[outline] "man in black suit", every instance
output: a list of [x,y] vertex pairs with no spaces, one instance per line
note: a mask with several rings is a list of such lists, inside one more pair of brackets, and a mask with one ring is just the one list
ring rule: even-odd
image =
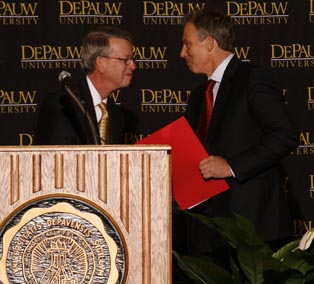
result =
[[122,111],[116,106],[110,95],[115,90],[126,87],[130,84],[133,72],[136,68],[135,62],[132,51],[133,42],[128,32],[115,27],[106,27],[91,32],[84,38],[82,49],[82,65],[84,74],[77,85],[70,87],[69,92],[64,88],[54,93],[48,94],[40,108],[37,127],[35,134],[36,144],[45,145],[74,145],[97,144],[104,144],[99,136],[98,123],[102,116],[102,113],[98,103],[104,102],[106,104],[109,117],[109,140],[105,144],[122,144],[122,135],[124,128],[124,120]]
[[[208,153],[208,157],[201,161],[199,165],[200,174],[206,179],[225,179],[231,188],[194,209],[198,213],[211,217],[220,216],[231,217],[233,213],[237,213],[249,219],[254,225],[259,236],[264,240],[271,243],[276,242],[291,235],[291,222],[287,202],[281,184],[281,171],[279,165],[280,160],[296,147],[298,142],[298,137],[287,112],[286,105],[281,90],[277,88],[272,75],[264,70],[238,60],[233,52],[233,43],[235,38],[231,18],[204,9],[186,17],[183,34],[183,45],[180,56],[185,59],[190,70],[197,74],[205,74],[207,78],[215,81],[213,89],[214,105],[204,145]],[[188,244],[188,254],[200,257],[210,258],[215,254],[215,250],[221,246],[220,240],[215,236],[203,225],[193,219],[189,221]],[[186,118],[196,134],[200,134],[201,118],[204,107],[206,83],[192,92],[186,114]]]

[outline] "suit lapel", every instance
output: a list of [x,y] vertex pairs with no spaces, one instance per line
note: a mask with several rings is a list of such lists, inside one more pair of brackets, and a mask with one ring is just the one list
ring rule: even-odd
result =
[[[98,133],[98,126],[97,121],[96,114],[92,98],[86,79],[87,78],[82,78],[84,79],[80,81],[79,89],[77,93],[79,98],[79,99],[85,108],[86,111],[88,112],[97,131]],[[93,141],[92,136],[93,138],[92,131],[89,126],[87,119],[83,113],[83,116],[79,116],[82,118],[81,125],[86,125],[84,132],[87,133],[90,140]],[[99,140],[98,143],[100,142]]]
[[223,76],[218,92],[213,110],[213,112],[208,132],[208,137],[210,137],[214,130],[220,118],[224,111],[224,107],[231,92],[232,82],[232,78],[236,72],[239,66],[240,62],[235,56],[231,59],[231,60],[226,69]]

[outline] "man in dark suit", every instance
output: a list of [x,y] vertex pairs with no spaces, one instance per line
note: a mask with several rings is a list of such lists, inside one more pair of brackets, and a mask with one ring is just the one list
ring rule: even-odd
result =
[[40,108],[37,127],[35,133],[35,138],[36,144],[45,145],[73,145],[96,144],[104,144],[99,134],[98,123],[103,115],[99,105],[102,101],[107,107],[107,111],[109,118],[109,139],[104,143],[107,144],[122,144],[122,135],[124,128],[124,119],[122,111],[117,107],[110,95],[115,90],[126,87],[130,84],[133,72],[136,68],[132,50],[133,42],[128,32],[115,27],[106,27],[91,32],[84,38],[82,49],[82,65],[84,74],[77,85],[72,86],[67,90],[63,88],[53,93],[47,95]]
[[[276,242],[291,235],[291,225],[288,207],[281,184],[281,173],[279,165],[280,160],[296,147],[298,142],[298,137],[287,112],[286,105],[280,89],[277,88],[272,76],[264,70],[238,60],[233,53],[233,42],[235,37],[230,17],[206,10],[202,10],[186,17],[183,34],[183,46],[180,54],[185,60],[189,68],[193,73],[206,75],[209,80],[214,80],[213,95],[214,105],[206,137],[203,143],[208,153],[208,157],[201,161],[199,165],[200,172],[205,179],[225,179],[231,188],[194,209],[198,213],[211,217],[218,216],[231,217],[233,213],[237,213],[249,219],[254,225],[259,236],[264,240],[271,243]],[[195,220],[189,220],[188,245],[188,254],[200,257],[207,257],[211,258],[222,244],[218,238],[204,226]],[[204,108],[206,82],[192,93],[186,113],[186,117],[195,133],[199,135],[201,124],[201,118]]]

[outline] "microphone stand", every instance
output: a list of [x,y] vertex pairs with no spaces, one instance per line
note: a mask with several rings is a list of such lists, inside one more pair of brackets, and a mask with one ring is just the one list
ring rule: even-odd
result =
[[88,121],[88,123],[91,129],[94,143],[95,145],[99,145],[98,140],[98,136],[97,131],[94,124],[92,119],[90,115],[85,109],[82,104],[72,90],[67,84],[64,84],[64,88],[65,88],[67,92],[70,96],[75,102],[80,109],[85,115]]

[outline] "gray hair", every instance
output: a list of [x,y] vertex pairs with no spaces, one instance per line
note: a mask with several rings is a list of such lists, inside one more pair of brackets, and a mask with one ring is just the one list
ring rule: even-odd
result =
[[117,27],[111,26],[109,27],[105,27],[89,32],[83,41],[82,48],[82,53],[81,57],[82,61],[82,68],[87,75],[95,70],[95,62],[97,57],[102,55],[107,56],[110,49],[110,44],[109,39],[114,38],[124,39],[128,41],[133,46],[133,40],[128,32]]

